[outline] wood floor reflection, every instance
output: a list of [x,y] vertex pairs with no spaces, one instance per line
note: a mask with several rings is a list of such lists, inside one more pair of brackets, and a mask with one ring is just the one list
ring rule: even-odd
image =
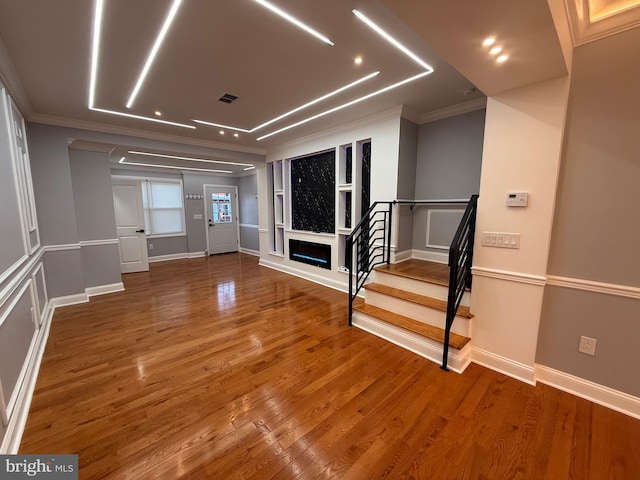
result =
[[124,275],[125,292],[91,298],[91,302],[56,310],[20,451],[24,453],[78,453],[81,479],[145,479],[160,478],[249,479],[381,478],[400,479],[640,479],[640,422],[543,385],[533,387],[473,364],[463,375],[442,372],[437,365],[358,329],[346,327],[346,294],[259,266],[256,258],[239,253],[152,264],[150,272]]

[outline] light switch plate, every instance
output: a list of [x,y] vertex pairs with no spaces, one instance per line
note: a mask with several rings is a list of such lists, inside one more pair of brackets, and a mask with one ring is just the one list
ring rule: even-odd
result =
[[482,232],[482,245],[487,246],[500,248],[519,249],[520,243],[520,233],[490,232]]

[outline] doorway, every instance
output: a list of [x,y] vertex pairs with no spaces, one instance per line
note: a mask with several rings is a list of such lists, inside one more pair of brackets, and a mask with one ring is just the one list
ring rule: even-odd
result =
[[235,252],[238,251],[238,240],[239,236],[237,187],[230,186],[204,185],[205,200],[207,243],[209,255],[221,253]]
[[141,184],[140,180],[129,180],[112,177],[113,197],[121,264],[121,273],[127,273],[149,271],[148,255],[145,228],[144,211]]

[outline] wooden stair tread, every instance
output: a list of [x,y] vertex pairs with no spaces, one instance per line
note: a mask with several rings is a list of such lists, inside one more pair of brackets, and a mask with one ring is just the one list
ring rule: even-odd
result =
[[[365,289],[404,300],[431,308],[446,312],[447,310],[447,302],[427,296],[418,294],[400,289],[377,283],[364,284]],[[456,315],[470,319],[474,316],[469,312],[469,307],[460,305]]]
[[[375,270],[380,272],[416,280],[447,287],[449,286],[449,277],[450,269],[447,264],[415,259],[408,260],[394,264],[387,264],[376,267]],[[466,291],[470,291],[467,287]]]
[[[420,322],[398,314],[364,303],[366,304],[354,305],[354,310],[377,318],[386,322],[400,327],[439,342],[444,343],[444,330],[440,328]],[[449,344],[452,348],[462,349],[471,339],[455,333],[450,333]]]

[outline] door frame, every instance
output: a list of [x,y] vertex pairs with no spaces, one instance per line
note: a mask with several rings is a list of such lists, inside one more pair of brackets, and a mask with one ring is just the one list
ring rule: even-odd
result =
[[209,251],[210,245],[209,241],[208,214],[208,205],[207,188],[233,188],[235,192],[236,206],[236,225],[238,244],[237,252],[240,252],[240,232],[239,228],[240,223],[239,218],[239,203],[238,186],[234,185],[205,184],[203,185],[204,210],[203,223],[205,228],[206,238],[206,244],[205,255],[209,257],[210,253]]
[[[114,184],[118,182],[118,181],[133,182],[137,183],[137,187],[140,191],[140,198],[136,199],[140,201],[140,206],[143,212],[143,218],[142,227],[146,231],[141,235],[144,235],[144,249],[146,253],[146,270],[139,270],[142,271],[149,271],[149,260],[147,239],[146,226],[144,222],[144,202],[142,198],[142,183],[145,179],[140,177],[123,175],[111,175],[112,197]],[[116,226],[116,235],[118,242],[119,249],[121,248],[120,241],[120,236],[117,230],[117,220],[115,220]],[[120,266],[121,274],[130,273],[134,272],[123,272],[121,267],[123,267],[121,255],[120,253]],[[115,204],[114,206],[114,214],[115,212]]]

